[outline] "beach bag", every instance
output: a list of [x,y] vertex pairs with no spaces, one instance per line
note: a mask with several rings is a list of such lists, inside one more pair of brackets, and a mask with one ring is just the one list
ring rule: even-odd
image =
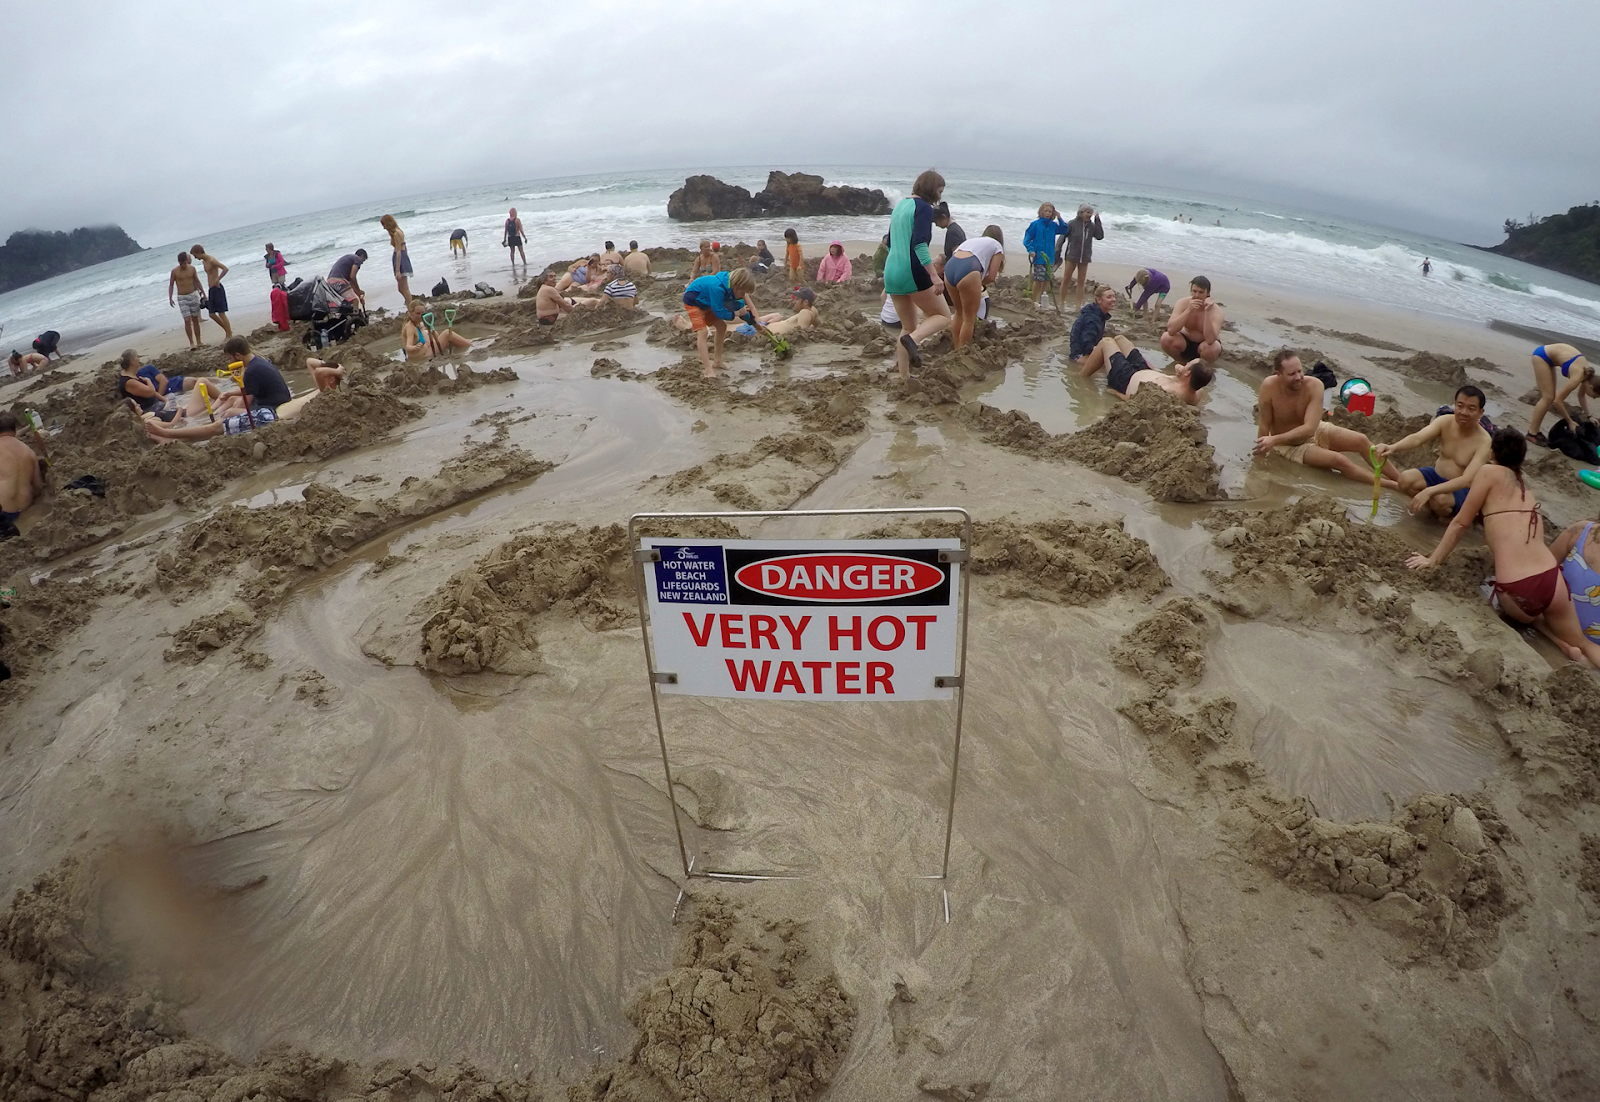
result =
[[1589,464],[1600,463],[1600,448],[1584,439],[1570,428],[1565,421],[1558,421],[1548,430],[1547,437],[1551,448],[1559,451],[1569,457]]
[[1306,375],[1316,378],[1323,383],[1326,392],[1336,392],[1338,388],[1338,382],[1337,378],[1330,368],[1322,361],[1317,361],[1313,367],[1306,371]]
[[442,278],[435,284],[430,293],[433,296],[445,295],[450,293],[450,288],[446,279]]

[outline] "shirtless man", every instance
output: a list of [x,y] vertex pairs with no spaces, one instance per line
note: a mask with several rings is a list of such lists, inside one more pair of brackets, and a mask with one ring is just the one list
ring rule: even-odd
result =
[[[1324,386],[1318,379],[1306,377],[1297,353],[1282,348],[1274,356],[1274,373],[1263,382],[1258,394],[1258,438],[1253,449],[1256,456],[1274,454],[1307,466],[1336,471],[1352,480],[1372,486],[1374,476],[1367,458],[1372,444],[1364,434],[1322,420]],[[1392,488],[1398,485],[1399,470],[1389,461],[1383,466],[1381,483]],[[1346,452],[1361,456],[1359,462]]]
[[801,287],[790,294],[791,301],[796,305],[795,313],[787,317],[775,312],[760,316],[759,319],[773,335],[784,336],[795,331],[809,328],[816,324],[819,317],[819,312],[815,304],[815,293],[811,288]]
[[1107,389],[1124,400],[1132,397],[1142,385],[1152,385],[1164,390],[1190,405],[1198,405],[1201,391],[1214,378],[1214,369],[1202,359],[1196,358],[1188,363],[1175,365],[1172,374],[1150,368],[1142,354],[1125,336],[1104,337],[1099,343],[1097,361],[1107,365]]
[[1455,392],[1453,413],[1440,415],[1422,429],[1394,443],[1376,445],[1377,454],[1384,457],[1414,448],[1432,440],[1438,440],[1438,456],[1433,465],[1399,472],[1399,490],[1412,495],[1408,511],[1415,515],[1425,508],[1441,520],[1450,520],[1464,504],[1473,479],[1480,467],[1491,460],[1491,435],[1480,425],[1486,397],[1479,388],[1467,384]]
[[510,250],[510,259],[513,266],[517,263],[520,254],[522,265],[527,265],[524,247],[526,236],[521,220],[517,213],[516,208],[510,208],[509,215],[504,224],[503,240],[502,244]]
[[220,325],[225,331],[225,340],[232,337],[231,325],[227,318],[228,306],[225,290],[222,285],[222,280],[229,270],[227,266],[205,252],[201,245],[197,244],[191,247],[191,254],[203,262],[208,284],[207,301],[207,308],[212,320]]
[[[205,306],[206,296],[201,287],[199,271],[192,265],[189,253],[181,251],[178,255],[178,264],[169,274],[169,306],[177,306],[183,319],[186,336],[191,347],[203,347],[200,315]],[[178,296],[174,302],[174,290]]]
[[[560,316],[571,312],[574,308],[582,306],[599,306],[603,300],[586,298],[569,297],[562,294],[555,273],[547,272],[536,292],[535,307],[537,320],[540,325],[554,325]],[[571,272],[561,278],[563,282],[571,279]]]
[[1220,336],[1224,319],[1221,307],[1211,301],[1211,285],[1208,277],[1196,276],[1190,282],[1190,296],[1177,302],[1160,340],[1161,349],[1175,362],[1186,363],[1198,357],[1213,364],[1222,352]]
[[9,411],[0,411],[0,542],[19,534],[14,523],[20,513],[31,505],[45,485],[37,456],[31,448],[15,436],[19,425],[17,417]]
[[636,279],[647,277],[651,274],[651,262],[649,256],[638,248],[638,241],[629,241],[629,251],[624,257],[622,262],[627,272]]

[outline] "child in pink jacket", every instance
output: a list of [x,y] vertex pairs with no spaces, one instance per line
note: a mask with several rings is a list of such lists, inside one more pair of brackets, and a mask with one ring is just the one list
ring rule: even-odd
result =
[[826,254],[819,263],[817,278],[820,283],[841,283],[849,280],[853,274],[850,260],[845,256],[842,244],[835,240],[830,246]]

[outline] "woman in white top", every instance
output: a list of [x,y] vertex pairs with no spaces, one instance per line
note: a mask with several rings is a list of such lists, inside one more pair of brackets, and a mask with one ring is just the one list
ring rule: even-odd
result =
[[946,263],[944,279],[954,301],[955,319],[951,328],[953,349],[960,349],[971,340],[975,324],[988,286],[1000,276],[1004,266],[1004,249],[1002,229],[996,225],[989,225],[981,237],[965,239]]

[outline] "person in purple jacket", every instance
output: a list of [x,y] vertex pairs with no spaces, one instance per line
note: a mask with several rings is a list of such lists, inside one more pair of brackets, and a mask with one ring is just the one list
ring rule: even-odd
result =
[[1143,311],[1149,299],[1153,296],[1158,300],[1152,309],[1153,315],[1159,316],[1160,308],[1171,289],[1169,278],[1162,273],[1152,269],[1139,269],[1126,289],[1126,293],[1131,297],[1135,286],[1142,287],[1142,293],[1133,306],[1135,312]]

